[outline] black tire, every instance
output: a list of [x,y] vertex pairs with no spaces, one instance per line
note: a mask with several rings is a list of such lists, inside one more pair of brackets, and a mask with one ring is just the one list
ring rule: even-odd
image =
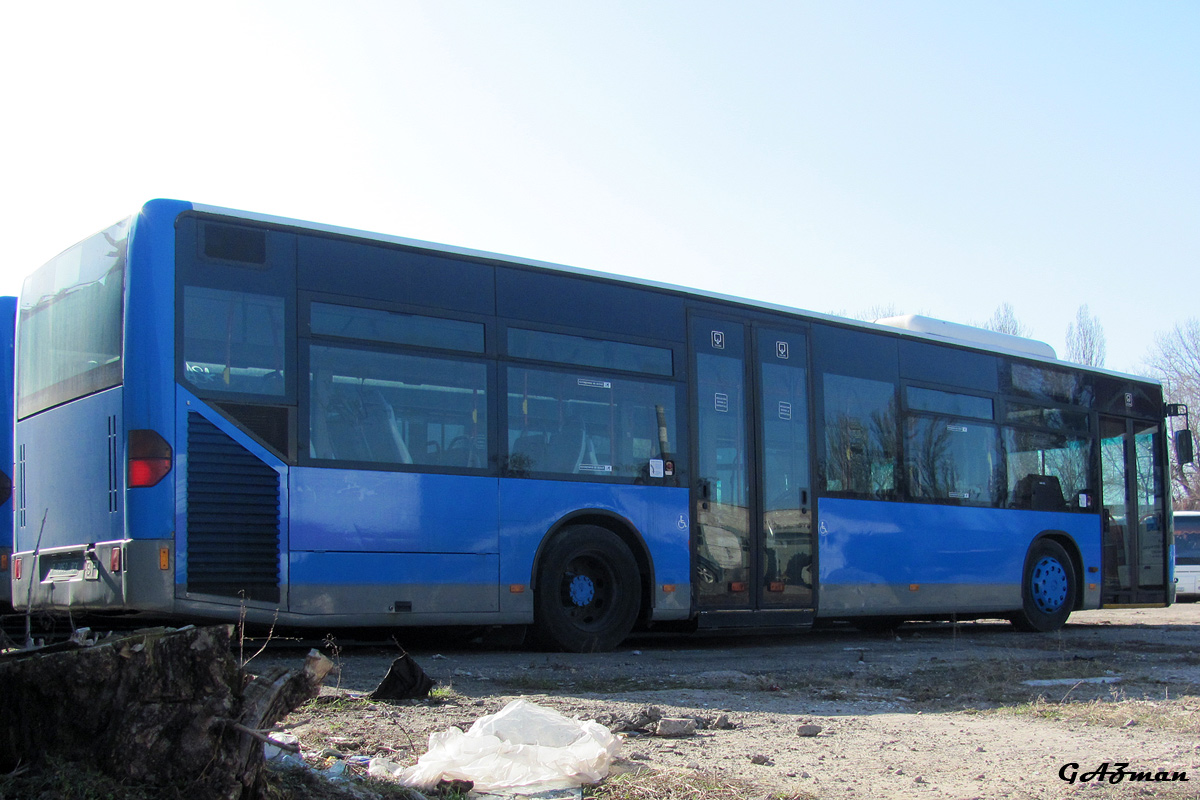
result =
[[1041,539],[1034,543],[1027,555],[1022,581],[1023,608],[1009,619],[1018,630],[1030,632],[1047,632],[1057,630],[1063,626],[1075,606],[1078,590],[1073,562],[1061,545],[1049,539]]
[[547,645],[571,652],[594,652],[611,650],[627,637],[637,619],[641,604],[639,571],[632,553],[619,537],[607,529],[592,524],[565,528],[547,547],[539,562],[535,598],[535,627],[539,638]]

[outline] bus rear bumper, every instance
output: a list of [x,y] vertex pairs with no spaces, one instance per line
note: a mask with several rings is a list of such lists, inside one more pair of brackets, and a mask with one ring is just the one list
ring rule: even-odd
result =
[[170,540],[126,540],[120,540],[13,553],[11,561],[12,605],[19,611],[51,612],[104,611],[110,612],[170,610],[173,598],[174,568],[174,546]]

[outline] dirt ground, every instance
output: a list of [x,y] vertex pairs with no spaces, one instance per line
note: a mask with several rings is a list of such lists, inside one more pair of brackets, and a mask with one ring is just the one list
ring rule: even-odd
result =
[[[464,729],[518,697],[617,729],[644,726],[647,705],[668,717],[698,719],[700,727],[693,736],[670,738],[626,730],[618,770],[647,769],[749,779],[758,794],[823,798],[937,798],[1200,797],[1200,603],[1168,608],[1075,613],[1060,633],[1024,634],[999,621],[907,624],[893,632],[863,633],[849,627],[773,636],[636,636],[613,653],[584,655],[496,649],[446,638],[414,637],[401,643],[439,686],[433,703],[374,703],[354,699],[376,687],[399,652],[397,647],[339,645],[323,649],[340,665],[340,675],[330,678],[318,701],[284,720],[307,754],[331,747],[348,756],[385,754],[409,764],[426,750],[428,736],[453,725]],[[1097,770],[1104,763],[1151,774],[1186,771],[1188,782],[1069,782],[1060,777]],[[302,650],[273,647],[252,661],[249,668],[300,661]],[[799,735],[803,725],[820,727],[816,735]],[[1032,687],[1023,681],[1057,681]]]

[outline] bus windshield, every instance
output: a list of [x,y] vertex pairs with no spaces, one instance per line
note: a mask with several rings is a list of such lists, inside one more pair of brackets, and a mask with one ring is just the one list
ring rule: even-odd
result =
[[21,295],[18,328],[18,359],[21,366],[17,376],[18,415],[19,419],[63,403],[122,383],[122,293],[130,219],[126,219],[92,236],[53,259],[25,280]]

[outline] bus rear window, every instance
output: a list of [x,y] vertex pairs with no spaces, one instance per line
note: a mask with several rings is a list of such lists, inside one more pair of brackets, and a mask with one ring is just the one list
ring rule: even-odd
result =
[[27,278],[22,289],[17,338],[19,368],[17,379],[18,418],[121,384],[122,372],[123,284],[130,219],[126,219],[68,249]]

